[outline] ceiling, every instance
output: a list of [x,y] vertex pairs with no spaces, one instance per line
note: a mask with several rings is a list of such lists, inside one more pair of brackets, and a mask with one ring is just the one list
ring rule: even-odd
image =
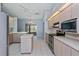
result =
[[[43,19],[44,16],[46,12],[49,12],[51,16],[52,12],[53,13],[63,5],[62,3],[3,3],[2,6],[2,11],[6,12],[8,15],[18,17],[20,19],[31,19],[29,18],[34,19]],[[48,16],[49,16],[49,15],[48,14]]]

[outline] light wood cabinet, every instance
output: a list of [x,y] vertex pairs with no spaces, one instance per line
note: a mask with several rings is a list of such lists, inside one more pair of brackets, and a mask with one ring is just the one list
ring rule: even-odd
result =
[[69,49],[72,49],[58,40],[56,38],[54,41],[54,52],[56,56],[70,56],[71,52],[71,50]]
[[20,36],[21,36],[27,33],[13,33],[13,42],[16,43],[20,43],[21,41]]
[[71,5],[65,9],[64,14],[66,14],[65,17],[66,18],[62,20],[67,20],[71,19],[71,14],[72,16],[71,9]]
[[70,6],[68,7],[64,10],[58,14],[49,21],[49,26],[50,26],[57,22],[61,22],[60,23],[66,20],[72,19],[72,6]]
[[54,52],[56,56],[79,56],[79,51],[76,50],[67,45],[60,41],[55,38],[54,41]]
[[68,46],[64,44],[62,44],[62,55],[65,56],[70,56],[71,54],[71,48]]
[[58,14],[60,14],[60,15],[58,19],[59,19],[59,22],[63,22],[63,21],[71,19],[71,13],[72,15],[71,10],[72,9],[70,5],[69,7],[68,7]]
[[58,47],[57,48],[58,43],[57,45],[57,41],[58,40],[54,39],[54,51],[55,55],[57,55],[57,51]]
[[58,47],[57,51],[58,49],[58,54],[56,55],[61,56],[62,56],[62,50],[63,46],[61,45],[63,45],[59,40],[58,42],[57,49]]
[[71,49],[72,52],[71,53],[72,56],[79,56],[79,51],[74,50],[76,49]]
[[56,56],[61,56],[62,54],[62,43],[59,42],[61,41],[55,40],[54,41],[54,52]]
[[48,21],[48,28],[52,28],[53,24],[53,23],[52,20]]
[[8,43],[9,45],[13,43],[13,34],[8,34]]
[[79,4],[77,3],[73,3],[71,7],[72,7],[72,18],[79,18]]

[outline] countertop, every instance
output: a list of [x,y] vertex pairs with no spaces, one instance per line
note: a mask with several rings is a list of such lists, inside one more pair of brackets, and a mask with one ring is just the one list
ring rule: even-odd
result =
[[26,32],[11,32],[8,34],[19,33],[28,33]]
[[70,47],[78,51],[79,51],[79,40],[77,40],[69,38],[62,36],[54,36],[54,38],[60,41]]
[[48,34],[56,34],[56,30],[52,29],[50,29],[45,32]]
[[33,34],[25,34],[20,37],[22,38],[32,38],[33,36]]

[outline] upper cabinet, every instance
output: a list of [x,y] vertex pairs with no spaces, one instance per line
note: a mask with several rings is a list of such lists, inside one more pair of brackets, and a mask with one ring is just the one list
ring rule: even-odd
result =
[[75,3],[73,4],[72,4],[71,8],[72,6],[72,18],[79,18],[79,3]]
[[[61,25],[61,22],[71,19],[76,18],[78,18],[78,22],[76,23],[78,23],[77,26],[78,26],[79,26],[79,25],[78,24],[79,24],[79,3],[72,3],[71,5],[66,8],[54,17],[49,21],[50,26],[52,23],[52,25],[57,22],[60,22]],[[79,27],[78,28],[77,30],[78,30],[79,33]]]
[[9,32],[17,32],[17,17],[13,17],[9,16],[8,18],[9,24]]
[[76,3],[72,4],[71,8],[72,6],[72,18],[78,18],[77,21],[77,33],[79,33],[79,3]]
[[63,21],[71,19],[71,5],[69,6],[63,10],[60,14],[61,14],[60,19],[61,17],[61,21],[59,22],[63,22]]
[[65,18],[64,16],[65,19],[63,20],[67,20],[71,19],[71,5],[65,9],[64,14],[65,12]]
[[[48,22],[50,22],[55,23],[61,21],[63,21],[71,19],[71,13],[72,15],[71,10],[72,9],[71,6],[68,6],[68,7],[55,16]],[[52,21],[51,22],[51,20],[52,20]]]
[[51,28],[52,28],[53,25],[56,21],[56,17],[53,17],[48,23],[48,27]]
[[52,28],[53,24],[53,23],[52,20],[48,21],[48,28]]

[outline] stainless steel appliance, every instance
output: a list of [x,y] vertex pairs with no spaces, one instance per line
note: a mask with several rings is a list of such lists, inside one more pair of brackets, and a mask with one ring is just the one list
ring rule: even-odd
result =
[[62,30],[57,30],[56,32],[56,36],[65,36],[65,32]]
[[68,20],[67,20],[61,23],[61,29],[66,32],[76,32],[77,30],[77,18],[72,19]]
[[49,36],[48,41],[48,45],[50,49],[52,52],[53,54],[54,52],[54,37],[52,37],[56,34],[49,34],[48,38]]

